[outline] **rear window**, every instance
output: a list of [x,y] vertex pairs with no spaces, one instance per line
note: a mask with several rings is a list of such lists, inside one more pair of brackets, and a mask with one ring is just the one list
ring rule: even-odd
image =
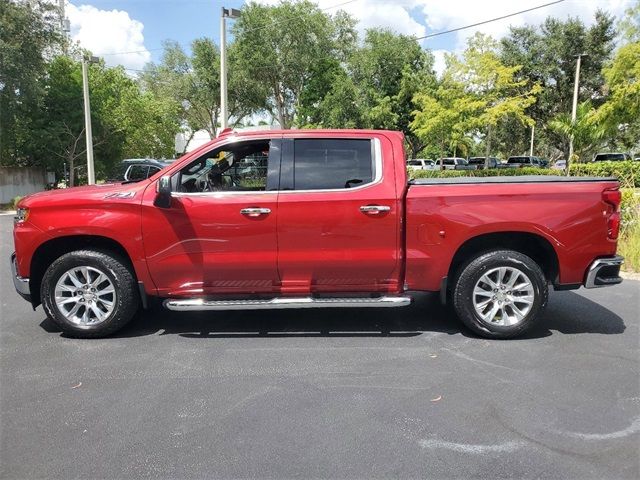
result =
[[372,182],[374,178],[374,171],[372,149],[372,142],[368,139],[301,139],[294,142],[294,190],[344,189],[357,187]]
[[508,159],[508,163],[530,163],[530,161],[529,157],[511,157]]
[[625,160],[625,154],[619,153],[609,153],[605,154],[597,154],[594,159],[594,161],[620,161]]
[[413,166],[422,166],[422,163],[419,161],[413,160],[408,162],[408,165]]
[[128,171],[126,175],[126,180],[134,181],[135,180],[142,180],[148,178],[149,166],[145,165],[132,165]]

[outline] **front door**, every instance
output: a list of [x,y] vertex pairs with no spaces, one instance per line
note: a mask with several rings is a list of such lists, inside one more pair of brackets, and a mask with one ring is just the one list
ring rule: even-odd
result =
[[160,296],[196,296],[218,294],[246,294],[275,292],[278,286],[276,230],[277,200],[277,176],[280,160],[280,140],[265,139],[229,143],[200,156],[171,177],[174,188],[170,209],[154,207],[155,186],[151,185],[147,190],[143,201],[142,230],[148,268]]
[[278,206],[278,267],[283,293],[332,292],[391,292],[399,290],[400,264],[399,220],[401,216],[392,161],[382,163],[383,150],[391,159],[391,143],[384,137],[374,138],[370,136],[354,134],[344,138],[309,138],[308,134],[303,138],[283,139],[282,165]]

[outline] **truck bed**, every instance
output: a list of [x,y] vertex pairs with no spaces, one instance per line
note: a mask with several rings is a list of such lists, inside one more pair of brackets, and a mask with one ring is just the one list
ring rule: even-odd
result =
[[[459,177],[410,180],[406,196],[406,280],[410,289],[438,291],[443,278],[447,276],[452,257],[465,243],[486,235],[495,235],[485,245],[473,247],[478,251],[517,237],[543,241],[549,255],[556,255],[559,268],[558,277],[554,283],[565,285],[582,283],[587,268],[594,258],[615,254],[616,241],[607,239],[607,217],[602,213],[607,207],[602,201],[603,190],[619,188],[617,179],[607,178],[551,176],[498,176],[494,177]],[[495,237],[496,231],[505,238]]]
[[434,185],[467,184],[493,184],[516,183],[556,183],[605,182],[618,181],[614,178],[608,177],[572,177],[549,175],[525,175],[521,176],[503,176],[481,177],[464,176],[456,177],[434,178],[426,178],[410,179],[409,185]]

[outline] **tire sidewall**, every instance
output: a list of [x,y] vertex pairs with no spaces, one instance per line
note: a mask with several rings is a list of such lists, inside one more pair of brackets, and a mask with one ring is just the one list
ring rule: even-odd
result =
[[[64,332],[84,336],[102,336],[117,330],[123,323],[123,318],[129,319],[132,315],[131,292],[134,287],[135,283],[132,275],[119,259],[105,253],[89,250],[68,253],[59,258],[52,263],[43,276],[41,287],[43,306],[47,315],[59,325]],[[82,326],[70,322],[59,309],[55,301],[55,292],[56,284],[64,273],[73,268],[81,266],[88,266],[98,269],[112,282],[115,292],[115,300],[114,309],[105,320],[95,325]],[[114,262],[113,266],[108,264]]]
[[[466,265],[462,270],[455,287],[454,296],[454,304],[458,314],[465,324],[477,333],[494,338],[506,338],[518,335],[530,328],[546,305],[548,297],[548,286],[542,270],[531,258],[518,252],[502,250],[486,253],[477,257]],[[528,277],[532,284],[534,292],[534,301],[529,312],[523,320],[514,325],[508,326],[493,325],[484,321],[475,310],[473,299],[473,289],[480,278],[488,271],[499,267],[511,267],[520,270]]]

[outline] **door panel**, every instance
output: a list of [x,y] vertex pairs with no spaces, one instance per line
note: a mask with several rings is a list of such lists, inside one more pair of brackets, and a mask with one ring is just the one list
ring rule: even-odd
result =
[[[148,267],[160,296],[194,296],[231,293],[244,294],[273,292],[278,290],[276,219],[277,215],[277,184],[271,184],[280,162],[279,140],[271,143],[269,154],[269,173],[266,187],[260,184],[267,176],[266,165],[257,165],[253,158],[245,163],[238,162],[224,168],[209,165],[207,176],[189,175],[189,168],[183,168],[182,180],[174,181],[174,185],[188,185],[189,190],[199,185],[215,191],[181,191],[173,194],[170,208],[166,209],[154,207],[155,183],[147,188],[143,202],[142,229]],[[246,185],[239,185],[238,179],[252,170],[262,172],[259,179],[249,178]],[[215,151],[208,160],[219,161],[224,155]],[[243,191],[242,188],[263,188],[259,191]],[[232,148],[240,148],[243,144],[237,143]]]
[[[371,184],[346,188],[333,188],[345,183],[341,176],[356,176],[361,169],[356,168],[346,173],[343,166],[336,170],[337,179],[318,179],[318,184],[330,187],[325,190],[296,190],[296,170],[291,153],[297,148],[289,143],[283,146],[281,189],[278,201],[278,268],[283,292],[293,293],[343,291],[370,291],[389,292],[398,290],[399,266],[399,226],[400,210],[397,204],[392,161],[382,165],[381,154],[391,155],[391,144],[384,137],[373,142],[373,156],[378,170]],[[318,149],[317,161],[327,168],[334,164],[326,158],[332,155],[341,162],[349,161],[350,146],[340,147],[337,155],[333,150],[327,155],[326,145],[321,145]],[[312,186],[313,173],[307,173],[303,184],[306,189]],[[388,207],[388,211],[361,211],[366,206]],[[304,168],[309,169],[309,154],[305,154]]]

